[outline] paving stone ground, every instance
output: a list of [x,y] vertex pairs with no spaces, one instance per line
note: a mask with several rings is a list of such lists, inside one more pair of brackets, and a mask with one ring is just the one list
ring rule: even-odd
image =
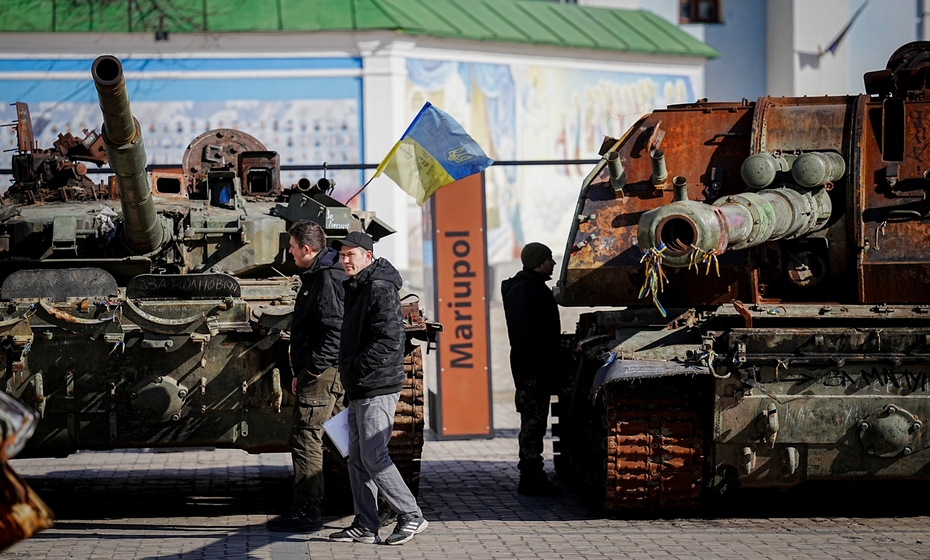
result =
[[[180,452],[121,451],[81,453],[62,460],[14,460],[14,465],[55,509],[60,519],[55,527],[0,554],[0,559],[204,559],[249,558],[278,560],[374,558],[437,559],[506,558],[520,559],[659,558],[832,558],[930,558],[930,519],[916,508],[900,509],[891,500],[907,501],[906,495],[872,497],[873,503],[830,504],[811,496],[748,498],[729,513],[694,519],[605,519],[570,494],[557,499],[519,497],[514,491],[517,477],[513,459],[517,448],[514,428],[500,428],[493,440],[427,441],[424,448],[420,501],[430,527],[401,548],[328,542],[325,535],[350,523],[351,517],[325,517],[325,530],[310,534],[288,535],[266,532],[264,523],[287,506],[291,470],[287,454],[250,455],[236,450],[191,450]],[[503,402],[495,406],[501,424],[513,423],[517,417]]]
[[[439,441],[429,437],[424,447],[419,501],[431,526],[406,545],[395,547],[328,542],[325,535],[349,524],[351,517],[325,517],[326,529],[315,533],[292,535],[266,532],[264,522],[285,510],[289,502],[290,462],[287,454],[250,455],[237,450],[189,450],[172,452],[140,450],[79,453],[64,459],[13,460],[13,465],[57,512],[57,526],[0,554],[0,559],[204,559],[247,558],[281,560],[374,558],[409,559],[667,559],[741,558],[818,559],[930,558],[930,512],[920,494],[927,490],[908,484],[874,489],[854,487],[831,492],[800,491],[744,495],[702,517],[687,519],[606,519],[569,493],[558,499],[528,498],[515,494],[518,417],[513,409],[512,393],[498,341],[495,346],[494,439]],[[500,307],[492,305],[492,321],[500,321]],[[547,460],[551,461],[551,442],[547,440]]]

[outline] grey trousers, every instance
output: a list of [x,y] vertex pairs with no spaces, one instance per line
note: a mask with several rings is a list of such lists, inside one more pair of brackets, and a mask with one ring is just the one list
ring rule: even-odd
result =
[[379,528],[377,500],[379,493],[396,513],[422,516],[422,512],[389,455],[388,446],[392,432],[396,407],[400,396],[400,392],[391,394],[350,401],[348,407],[348,421],[350,436],[348,466],[356,523],[377,534]]

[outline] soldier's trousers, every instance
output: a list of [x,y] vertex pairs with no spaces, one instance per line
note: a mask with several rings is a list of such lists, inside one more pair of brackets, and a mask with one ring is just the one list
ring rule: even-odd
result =
[[522,475],[527,474],[531,475],[544,470],[543,449],[543,440],[546,434],[551,392],[547,389],[529,388],[518,388],[515,392],[515,405],[521,419],[521,426],[518,438],[519,448],[519,459],[518,468]]
[[289,440],[294,471],[294,499],[292,509],[297,509],[311,502],[320,503],[324,495],[322,424],[343,408],[342,402],[343,392],[337,368],[328,368],[316,379],[305,372],[298,377],[298,392]]

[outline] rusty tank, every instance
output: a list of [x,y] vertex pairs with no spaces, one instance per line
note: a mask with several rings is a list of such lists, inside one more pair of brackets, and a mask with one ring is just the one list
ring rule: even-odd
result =
[[698,101],[648,113],[619,139],[605,139],[601,160],[583,182],[555,296],[563,306],[615,306],[618,310],[582,314],[572,341],[578,361],[554,408],[555,464],[561,477],[590,491],[596,503],[609,511],[690,511],[730,488],[790,488],[803,482],[925,480],[930,472],[930,436],[922,424],[930,420],[930,163],[930,42],[915,42],[897,49],[884,70],[865,74],[866,94],[799,98],[771,97],[733,103]]
[[[35,148],[27,105],[17,104],[19,146],[12,158],[13,180],[0,205],[0,328],[4,357],[0,388],[37,411],[39,423],[20,457],[63,456],[82,449],[206,446],[240,448],[253,453],[286,450],[294,397],[285,385],[289,375],[289,326],[298,285],[297,268],[288,253],[288,227],[298,219],[321,224],[331,242],[352,231],[364,231],[377,240],[394,232],[371,212],[354,210],[330,197],[332,181],[303,179],[287,189],[280,184],[280,157],[251,135],[232,129],[209,130],[191,141],[177,170],[147,171],[142,129],[132,114],[120,60],[101,55],[90,68],[103,116],[102,132],[85,131],[84,139],[63,134],[50,150]],[[425,321],[415,298],[403,302],[407,332],[406,381],[398,409],[390,451],[409,485],[417,490],[423,423],[422,341],[433,341],[439,325]],[[86,165],[108,163],[113,175],[100,183],[92,179]]]

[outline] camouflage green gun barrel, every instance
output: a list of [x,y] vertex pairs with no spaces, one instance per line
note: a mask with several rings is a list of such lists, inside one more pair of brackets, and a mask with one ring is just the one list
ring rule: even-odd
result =
[[122,65],[119,59],[110,55],[103,55],[94,60],[92,72],[104,121],[102,127],[102,132],[110,165],[116,177],[123,217],[123,235],[126,245],[135,253],[148,254],[162,246],[164,236],[163,228],[157,217],[146,170],[146,157],[141,128],[131,112],[129,99],[126,90]]

